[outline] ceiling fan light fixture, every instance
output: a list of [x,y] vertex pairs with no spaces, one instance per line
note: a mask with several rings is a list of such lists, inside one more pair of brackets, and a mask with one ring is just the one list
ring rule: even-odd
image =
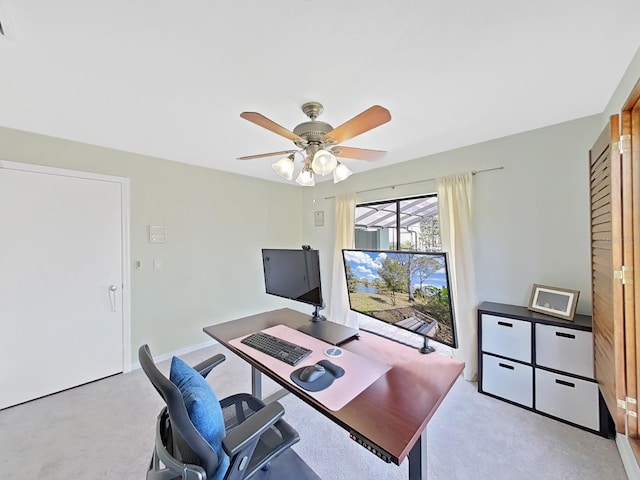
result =
[[344,164],[338,162],[333,172],[334,184],[344,180],[354,173]]
[[293,178],[294,166],[294,154],[292,154],[287,157],[285,157],[272,164],[272,168],[276,171],[276,173],[287,180],[291,180]]
[[[353,174],[349,168],[339,163],[336,157],[341,157],[357,160],[377,160],[387,152],[381,151],[343,146],[344,142],[391,121],[391,114],[387,109],[379,105],[373,105],[335,128],[328,123],[317,119],[323,111],[323,105],[315,101],[302,104],[302,111],[310,120],[301,123],[290,130],[257,112],[246,111],[241,113],[240,117],[260,127],[264,128],[293,142],[299,150],[288,150],[238,157],[238,160],[249,160],[266,157],[277,157],[293,153],[300,154],[304,161],[304,167],[295,180],[301,186],[315,186],[315,174],[322,175],[333,174],[334,184],[343,181]],[[283,178],[290,180],[294,177],[294,155],[290,155],[286,158],[281,158],[271,166]]]
[[305,165],[295,181],[302,186],[315,186],[314,174],[313,170],[307,165]]
[[320,149],[314,154],[313,159],[311,166],[313,172],[321,175],[325,175],[333,171],[336,167],[338,163],[336,157],[330,152],[326,150]]

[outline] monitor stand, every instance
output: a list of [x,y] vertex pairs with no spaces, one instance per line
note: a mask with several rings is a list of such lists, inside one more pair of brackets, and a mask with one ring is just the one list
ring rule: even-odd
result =
[[339,345],[359,336],[357,329],[352,328],[329,321],[323,316],[319,314],[319,309],[316,305],[313,315],[310,319],[311,320],[308,324],[298,327],[298,330],[313,337],[324,341],[333,345]]
[[425,354],[427,354],[435,352],[435,348],[428,345],[428,341],[426,335],[424,338],[424,342],[423,347],[422,347],[419,349],[420,353]]

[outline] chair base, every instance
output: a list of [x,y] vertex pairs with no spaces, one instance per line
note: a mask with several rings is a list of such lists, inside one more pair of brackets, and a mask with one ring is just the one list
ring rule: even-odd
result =
[[266,471],[258,470],[250,480],[322,480],[290,447],[278,456],[278,457],[270,462],[270,468]]

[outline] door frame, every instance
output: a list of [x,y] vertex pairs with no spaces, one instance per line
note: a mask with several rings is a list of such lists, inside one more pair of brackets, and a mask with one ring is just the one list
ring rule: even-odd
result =
[[130,244],[130,182],[128,178],[47,166],[4,160],[0,160],[0,167],[5,169],[62,176],[118,183],[121,187],[121,227],[122,236],[121,240],[122,262],[122,325],[122,350],[123,354],[122,363],[123,373],[131,371],[131,297]]

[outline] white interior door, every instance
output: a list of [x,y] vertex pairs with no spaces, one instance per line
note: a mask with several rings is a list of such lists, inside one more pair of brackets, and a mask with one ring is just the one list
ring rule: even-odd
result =
[[4,168],[0,165],[0,362],[0,409],[123,371],[123,234],[122,183],[58,174],[62,170],[48,169],[45,173]]

